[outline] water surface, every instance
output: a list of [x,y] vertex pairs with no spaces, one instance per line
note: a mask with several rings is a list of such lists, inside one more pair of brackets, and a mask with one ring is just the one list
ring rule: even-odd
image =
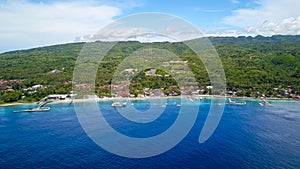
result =
[[[247,101],[247,105],[241,106],[226,105],[221,121],[217,129],[210,139],[203,144],[199,144],[198,138],[206,118],[210,105],[210,99],[205,99],[201,101],[198,117],[195,124],[189,134],[175,147],[169,151],[157,156],[141,159],[124,158],[105,151],[91,140],[80,126],[73,106],[66,104],[50,104],[51,110],[47,112],[25,113],[13,113],[13,110],[27,109],[36,105],[25,105],[10,107],[0,107],[0,168],[296,168],[300,168],[300,102],[294,101],[272,101],[273,107],[260,107],[257,101]],[[98,102],[105,117],[112,127],[121,133],[133,137],[145,138],[156,135],[168,129],[176,119],[180,107],[176,105],[180,100],[170,100],[165,112],[155,121],[141,125],[124,119],[111,105],[112,101]],[[146,111],[150,108],[148,102],[134,101],[135,109]]]

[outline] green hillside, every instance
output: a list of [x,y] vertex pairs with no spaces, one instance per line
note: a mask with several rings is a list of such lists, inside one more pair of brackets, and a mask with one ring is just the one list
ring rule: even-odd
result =
[[[300,91],[300,36],[278,36],[266,37],[258,36],[254,38],[250,37],[240,37],[236,38],[230,37],[216,37],[210,38],[216,49],[222,61],[226,76],[228,91],[232,91],[241,96],[247,96],[258,97],[262,94],[269,96],[292,97],[292,95]],[[67,93],[73,88],[71,83],[73,71],[76,60],[84,43],[72,43],[38,48],[26,50],[19,50],[0,54],[0,102],[10,102],[19,100],[30,101],[37,100],[49,94],[58,93]],[[96,93],[100,96],[109,96],[109,92],[102,87],[111,83],[111,79],[116,69],[123,59],[140,49],[154,48],[165,49],[179,56],[181,60],[187,60],[189,69],[194,72],[196,78],[199,86],[209,86],[210,82],[204,66],[197,58],[193,52],[182,43],[173,43],[165,42],[151,43],[129,42],[120,42],[113,47],[101,62],[99,66],[98,75],[96,79]],[[167,77],[147,76],[143,72],[135,75],[133,79],[134,85],[131,85],[130,93],[137,95],[143,88],[153,88],[151,89],[163,88],[167,91],[173,90],[169,87],[177,85],[172,76]],[[27,90],[23,90],[38,84],[43,85],[43,89]],[[156,74],[163,75],[167,73],[158,69]],[[205,89],[205,93],[210,91]]]

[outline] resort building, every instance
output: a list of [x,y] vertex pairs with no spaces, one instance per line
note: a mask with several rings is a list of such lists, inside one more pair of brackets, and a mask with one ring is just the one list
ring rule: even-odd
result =
[[47,98],[49,100],[65,100],[70,96],[67,94],[50,94],[52,95],[48,95]]

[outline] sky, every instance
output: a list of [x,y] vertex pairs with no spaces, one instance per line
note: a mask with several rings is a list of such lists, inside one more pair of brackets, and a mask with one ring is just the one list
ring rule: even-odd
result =
[[174,15],[192,24],[206,36],[254,36],[259,35],[270,36],[278,34],[287,35],[300,35],[300,12],[299,8],[300,4],[300,0],[194,0],[88,0],[84,1],[74,0],[17,0],[13,1],[7,0],[0,0],[0,53],[13,50],[23,49],[56,44],[76,42],[85,38],[95,33],[107,25],[129,15],[148,12],[156,12]]

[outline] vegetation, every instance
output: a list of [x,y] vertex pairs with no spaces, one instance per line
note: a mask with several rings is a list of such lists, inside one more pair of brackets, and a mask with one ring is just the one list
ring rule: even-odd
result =
[[[269,96],[291,97],[291,94],[296,94],[300,92],[300,36],[278,36],[266,37],[259,36],[255,37],[240,37],[236,38],[230,37],[210,38],[218,53],[222,61],[226,76],[227,86],[228,91],[236,92],[238,96],[260,97],[262,94]],[[20,101],[36,101],[50,94],[61,93],[69,93],[72,89],[72,80],[74,65],[84,43],[72,43],[38,48],[27,50],[19,50],[0,54],[0,103]],[[119,42],[110,50],[100,63],[96,80],[96,93],[100,96],[111,96],[111,89],[104,87],[111,84],[115,72],[122,61],[133,53],[139,50],[145,50],[151,48],[163,49],[175,54],[183,61],[187,61],[188,67],[194,74],[199,86],[204,88],[203,93],[210,92],[204,87],[210,85],[208,75],[203,64],[196,56],[185,44],[181,43],[160,42],[154,43],[126,42]],[[144,88],[156,89],[162,88],[165,94],[175,90],[180,93],[179,89],[172,86],[178,85],[171,74],[167,76],[167,70],[157,69],[156,75],[162,76],[146,76],[145,73],[149,68],[142,72],[136,72],[131,78],[130,90],[129,93],[135,95],[142,94]],[[175,64],[171,69],[178,70],[183,69],[179,66]],[[35,85],[43,85],[43,88],[31,89]],[[177,78],[185,78],[179,74]],[[137,61],[132,64],[142,63]]]

